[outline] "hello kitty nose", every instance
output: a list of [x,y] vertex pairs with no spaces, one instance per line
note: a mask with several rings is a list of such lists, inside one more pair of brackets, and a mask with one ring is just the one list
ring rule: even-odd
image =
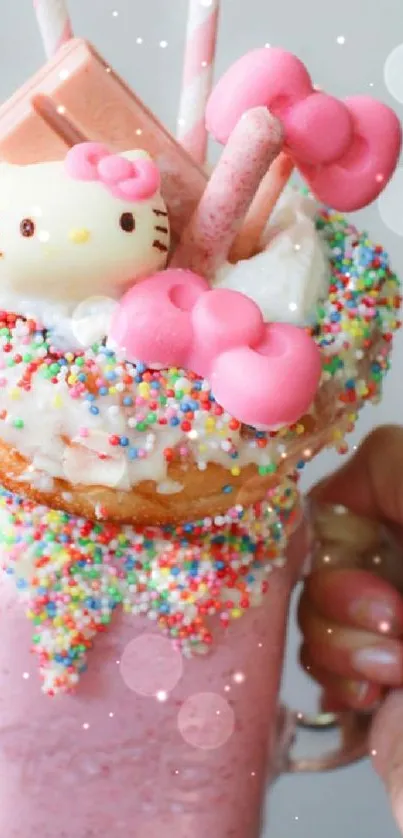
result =
[[70,230],[69,234],[69,238],[73,243],[80,244],[85,243],[89,240],[90,236],[90,231],[85,228],[79,228]]

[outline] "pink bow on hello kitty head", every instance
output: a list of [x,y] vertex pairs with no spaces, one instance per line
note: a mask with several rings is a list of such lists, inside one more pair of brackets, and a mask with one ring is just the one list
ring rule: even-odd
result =
[[160,189],[160,174],[158,168],[152,160],[140,157],[132,161],[123,156],[111,153],[104,144],[87,142],[76,145],[69,150],[65,160],[66,171],[74,179],[86,181],[99,181],[114,197],[131,202],[141,201],[149,199]]

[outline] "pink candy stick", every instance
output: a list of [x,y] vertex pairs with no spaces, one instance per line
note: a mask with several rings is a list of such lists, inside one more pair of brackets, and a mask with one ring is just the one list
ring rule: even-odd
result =
[[294,163],[287,153],[281,152],[276,159],[264,177],[254,198],[241,229],[236,238],[230,252],[230,259],[232,263],[249,258],[260,251],[262,235],[274,208],[294,169]]
[[47,57],[53,56],[61,46],[73,37],[73,33],[65,0],[33,0],[33,4]]
[[212,175],[198,206],[190,222],[183,235],[173,260],[175,266],[190,269],[210,279],[214,276],[216,270],[227,258],[231,246],[263,177],[272,162],[280,152],[283,140],[282,125],[264,108],[254,108],[246,113],[239,121],[231,135],[218,164]]
[[189,8],[184,63],[182,87],[177,129],[178,140],[198,164],[204,165],[206,157],[207,141],[207,130],[205,124],[205,108],[211,91],[218,25],[219,5],[219,0],[189,0]]

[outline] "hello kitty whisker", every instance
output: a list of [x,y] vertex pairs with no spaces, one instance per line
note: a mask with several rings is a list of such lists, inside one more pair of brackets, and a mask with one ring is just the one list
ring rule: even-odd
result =
[[155,226],[154,229],[159,232],[166,234],[169,232],[167,227],[159,226]]
[[163,211],[159,209],[153,208],[153,213],[158,217],[168,217],[168,212]]
[[153,245],[153,247],[160,251],[161,252],[166,252],[168,251],[168,247],[164,244],[158,240],[154,240]]

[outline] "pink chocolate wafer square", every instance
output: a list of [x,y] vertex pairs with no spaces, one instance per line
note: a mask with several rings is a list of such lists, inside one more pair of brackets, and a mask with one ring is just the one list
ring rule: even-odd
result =
[[178,236],[194,210],[204,190],[207,180],[206,175],[124,82],[102,58],[90,44],[81,39],[72,39],[0,108],[0,159],[12,163],[23,164],[63,158],[69,146],[84,140],[103,142],[118,152],[143,147],[152,155],[161,170],[163,194],[169,210],[173,232]]

